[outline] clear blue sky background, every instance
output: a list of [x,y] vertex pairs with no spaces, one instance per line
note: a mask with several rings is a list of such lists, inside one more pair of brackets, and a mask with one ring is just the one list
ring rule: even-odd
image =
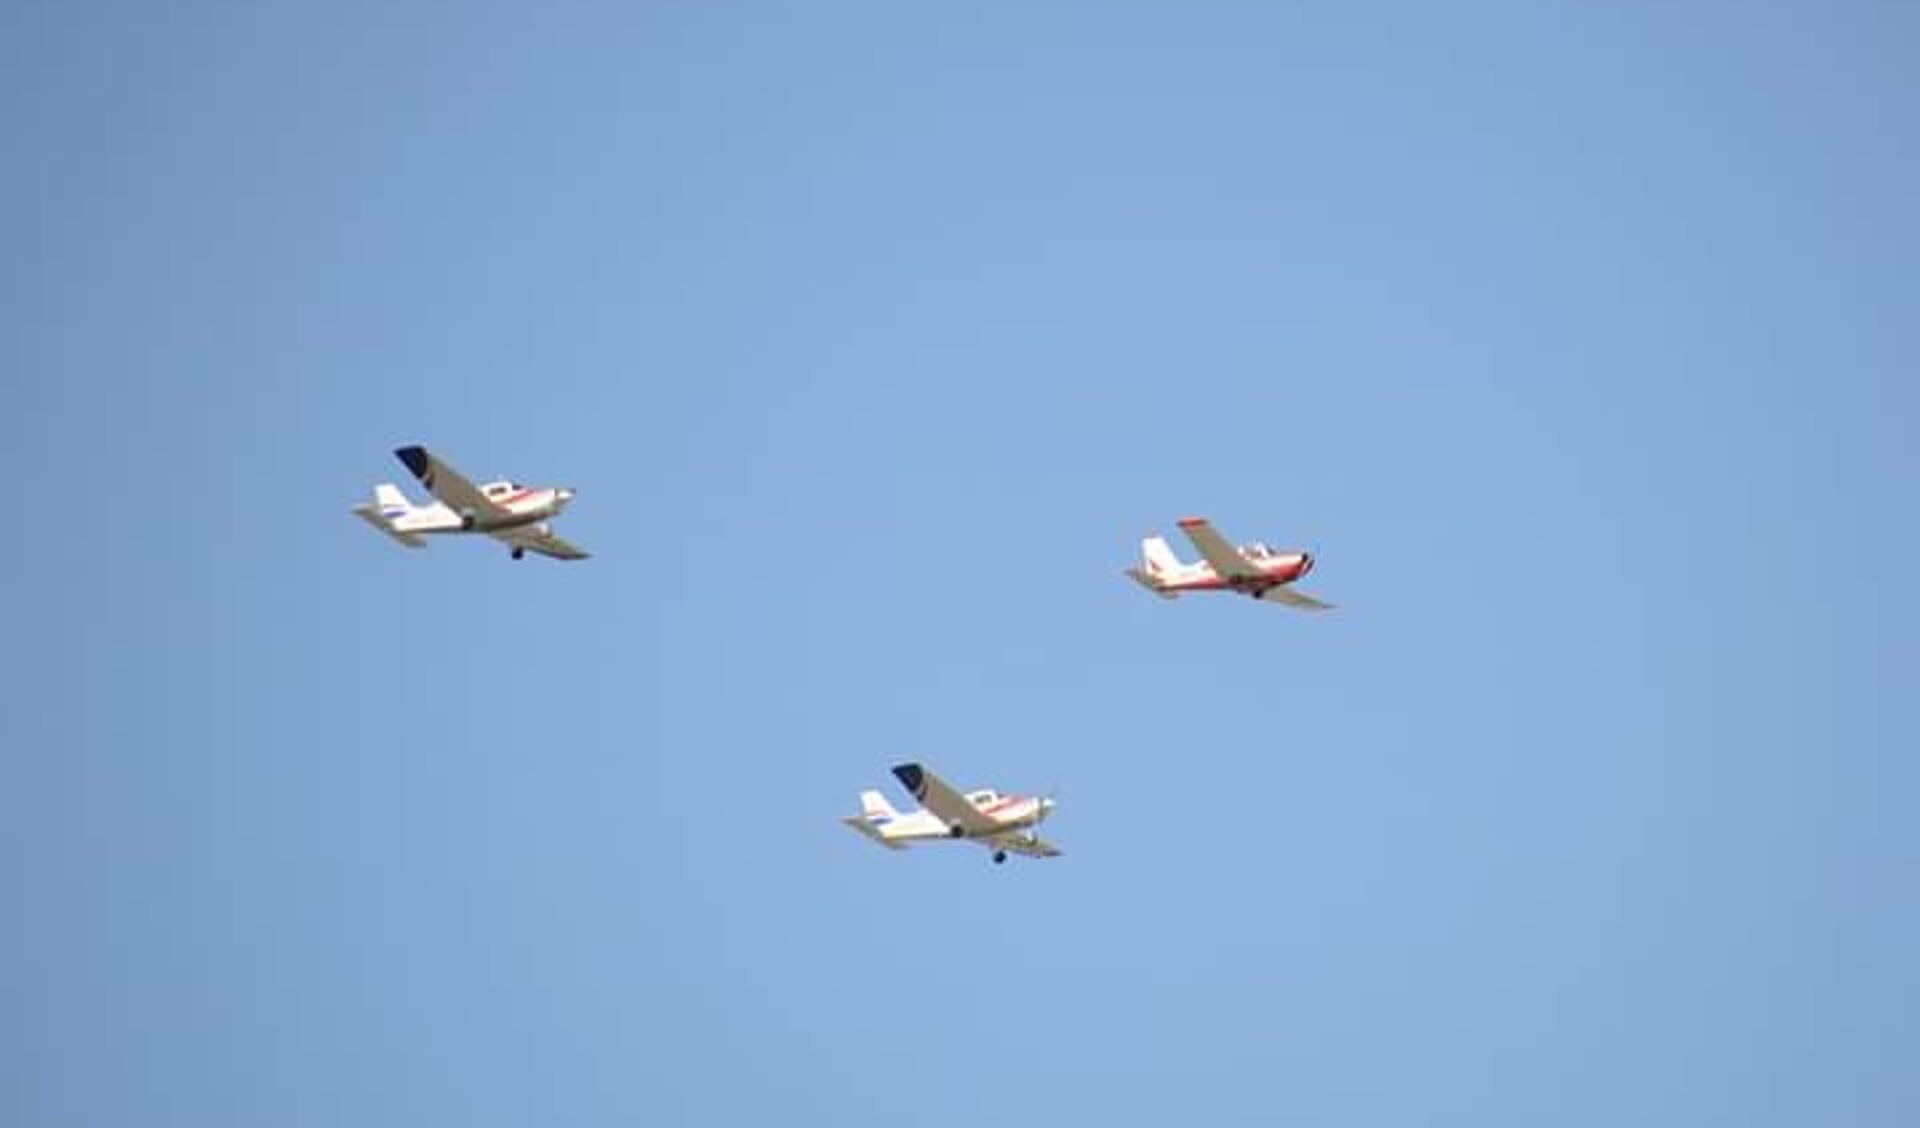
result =
[[[15,4],[0,14],[6,253],[0,276],[12,600],[4,656],[0,1122],[21,1126],[981,1123],[1907,1126],[1920,1122],[1914,531],[1918,16],[1897,3],[860,4]],[[566,530],[597,556],[570,567],[460,540],[408,554],[348,516],[406,441],[429,442],[471,473],[577,486]],[[885,855],[835,822],[901,758],[923,758],[960,784],[1061,790],[1060,862],[994,867],[974,848]],[[1343,609],[1313,618],[1226,598],[1154,601],[1121,577],[1139,538],[1187,513],[1320,554],[1311,588]]]

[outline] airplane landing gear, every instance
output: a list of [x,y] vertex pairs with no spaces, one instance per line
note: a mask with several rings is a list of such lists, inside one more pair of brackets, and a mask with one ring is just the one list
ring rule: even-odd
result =
[[992,860],[996,865],[1000,864],[1004,864],[1007,859],[1007,853],[1003,850],[996,850],[992,856]]
[[511,549],[511,558],[515,560],[520,560],[524,558],[525,548],[516,546]]

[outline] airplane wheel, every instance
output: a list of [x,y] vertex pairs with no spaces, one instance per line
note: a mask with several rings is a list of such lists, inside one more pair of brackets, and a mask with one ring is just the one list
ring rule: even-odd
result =
[[1007,859],[1007,855],[1005,851],[997,851],[993,854],[992,859],[995,864],[1004,864]]
[[519,547],[516,547],[511,550],[511,558],[515,560],[520,560],[524,558],[525,550]]

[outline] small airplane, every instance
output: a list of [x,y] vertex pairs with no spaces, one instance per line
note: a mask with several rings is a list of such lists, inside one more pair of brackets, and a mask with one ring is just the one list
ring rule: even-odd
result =
[[1062,852],[1039,836],[1037,829],[1056,805],[1052,798],[1002,795],[992,790],[978,790],[962,794],[917,763],[904,763],[891,769],[898,780],[924,807],[906,814],[895,810],[880,791],[870,790],[861,793],[862,815],[845,817],[841,821],[879,844],[893,850],[904,849],[909,843],[949,839],[971,840],[991,849],[994,864],[1004,863],[1010,851],[1032,857],[1056,857]]
[[1142,566],[1128,569],[1126,574],[1161,598],[1173,599],[1188,591],[1232,590],[1261,601],[1279,603],[1305,610],[1327,610],[1333,607],[1290,586],[1314,567],[1313,555],[1299,550],[1278,551],[1260,542],[1238,547],[1229,544],[1205,518],[1183,518],[1177,523],[1199,552],[1202,560],[1191,563],[1182,562],[1162,537],[1149,537],[1141,540]]
[[397,448],[395,455],[438,500],[429,505],[415,506],[394,484],[381,482],[374,488],[375,502],[357,505],[352,512],[406,547],[424,548],[424,535],[473,533],[486,534],[510,546],[512,559],[519,560],[528,550],[560,560],[584,560],[589,554],[553,533],[551,523],[574,497],[574,490],[562,487],[530,488],[504,479],[477,486],[420,445]]

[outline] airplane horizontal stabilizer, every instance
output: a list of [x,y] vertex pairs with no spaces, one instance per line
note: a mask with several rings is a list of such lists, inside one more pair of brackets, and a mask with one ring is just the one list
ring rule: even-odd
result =
[[1167,590],[1148,573],[1138,568],[1128,568],[1125,573],[1143,587],[1161,598],[1169,600],[1178,598],[1178,592]]
[[887,839],[878,828],[862,816],[845,816],[841,821],[883,847],[896,851],[905,849],[904,844]]
[[406,547],[413,548],[425,548],[425,541],[419,536],[397,530],[371,504],[363,504],[353,508],[352,512],[380,531]]

